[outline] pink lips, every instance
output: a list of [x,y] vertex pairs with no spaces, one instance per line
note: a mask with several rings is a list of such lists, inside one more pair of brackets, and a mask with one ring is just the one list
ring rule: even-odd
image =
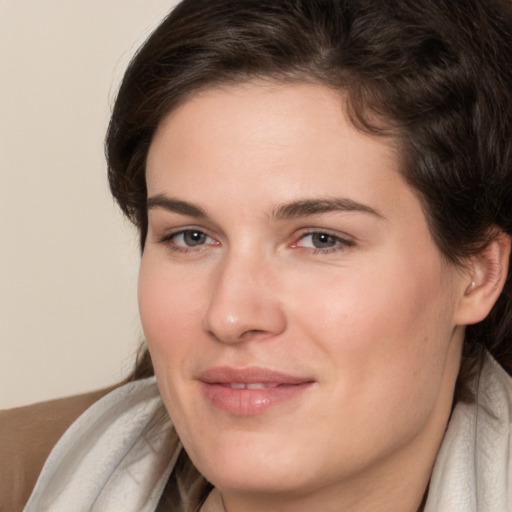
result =
[[261,413],[271,407],[278,404],[291,399],[302,393],[312,385],[314,381],[307,378],[297,377],[261,368],[253,368],[237,369],[226,367],[216,367],[203,372],[198,378],[202,385],[206,398],[216,407],[231,414],[247,416]]

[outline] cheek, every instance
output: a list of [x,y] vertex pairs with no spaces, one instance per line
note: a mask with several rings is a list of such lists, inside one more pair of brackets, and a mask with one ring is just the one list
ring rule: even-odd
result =
[[427,263],[416,264],[414,259],[404,252],[402,256],[381,260],[379,265],[366,265],[362,271],[353,270],[339,273],[339,277],[334,279],[312,280],[303,288],[310,291],[302,295],[300,303],[296,301],[296,317],[302,331],[307,333],[333,362],[333,380],[336,374],[346,376],[338,381],[340,386],[347,386],[347,394],[357,397],[357,402],[366,403],[381,400],[386,402],[398,394],[407,394],[413,387],[420,388],[425,386],[433,392],[440,383],[453,329],[451,316],[454,308],[450,290],[442,284],[443,269],[438,257],[432,256]]
[[205,296],[205,288],[200,279],[175,269],[171,273],[165,265],[157,261],[149,254],[144,254],[139,272],[138,291],[139,311],[145,338],[152,356],[156,373],[167,372],[174,368],[183,368],[182,362],[187,358],[187,353],[194,350],[193,341],[198,336],[190,335],[200,327],[199,317],[201,308],[201,296]]
[[410,331],[415,331],[417,326],[426,318],[433,315],[433,308],[437,307],[435,295],[436,291],[427,283],[404,280],[400,283],[389,279],[378,272],[368,272],[348,271],[327,279],[323,282],[318,280],[305,284],[299,297],[294,300],[296,309],[302,312],[295,315],[311,333],[315,332],[319,340],[338,340],[333,346],[355,351],[378,349],[382,342],[393,343],[400,343],[400,339]]
[[190,414],[185,412],[194,406],[188,395],[183,393],[190,371],[190,364],[194,359],[194,355],[201,352],[199,345],[201,337],[199,331],[201,327],[199,300],[202,295],[206,295],[204,284],[200,285],[200,280],[174,270],[170,272],[169,267],[148,253],[143,256],[139,273],[138,294],[140,316],[145,338],[150,352],[160,393],[173,422],[177,429],[185,433],[184,442],[188,438],[186,420]]

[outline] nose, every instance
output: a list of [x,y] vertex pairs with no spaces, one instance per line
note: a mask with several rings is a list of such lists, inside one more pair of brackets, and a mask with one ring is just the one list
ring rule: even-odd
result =
[[272,267],[271,263],[254,257],[230,256],[222,263],[215,278],[210,299],[204,320],[204,328],[217,340],[223,343],[235,344],[254,339],[267,339],[282,333],[286,327],[286,318],[279,300],[278,287],[278,279]]

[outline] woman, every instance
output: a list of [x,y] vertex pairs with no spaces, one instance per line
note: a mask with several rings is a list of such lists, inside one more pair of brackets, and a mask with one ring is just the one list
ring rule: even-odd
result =
[[512,329],[510,259],[512,227],[512,26],[511,3],[503,1],[227,0],[185,0],[170,14],[139,51],[125,75],[112,116],[106,144],[111,191],[123,210],[139,229],[142,253],[139,286],[140,313],[149,352],[143,352],[131,381],[96,403],[67,431],[48,460],[26,510],[39,510],[366,511],[504,511],[511,510],[510,423]]

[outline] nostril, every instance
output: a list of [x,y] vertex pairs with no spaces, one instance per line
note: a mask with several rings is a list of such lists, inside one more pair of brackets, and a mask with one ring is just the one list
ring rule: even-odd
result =
[[242,333],[239,338],[240,342],[246,342],[252,340],[261,340],[273,336],[273,333],[264,330],[254,329],[250,329],[243,332]]
[[242,334],[242,337],[255,337],[267,335],[269,333],[263,330],[251,329],[253,330],[248,330]]
[[272,336],[271,332],[260,329],[251,329],[235,331],[228,332],[227,330],[223,331],[219,329],[207,329],[209,334],[214,340],[225,343],[243,343],[251,340],[255,340],[262,339]]

